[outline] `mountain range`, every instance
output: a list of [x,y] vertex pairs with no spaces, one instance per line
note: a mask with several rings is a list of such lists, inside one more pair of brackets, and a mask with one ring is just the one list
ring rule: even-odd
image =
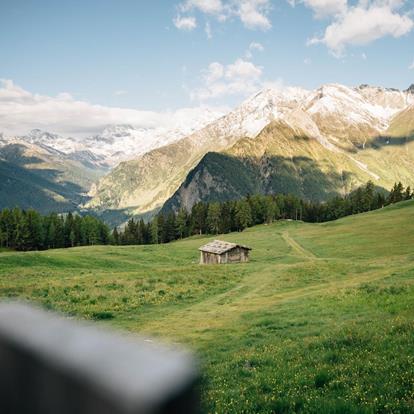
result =
[[[131,159],[154,149],[176,141],[220,116],[220,112],[207,111],[192,111],[193,117],[178,117],[172,128],[159,127],[146,129],[134,127],[130,125],[112,125],[105,128],[101,134],[84,137],[64,137],[48,132],[35,129],[22,136],[8,136],[0,133],[0,209],[7,207],[35,208],[43,213],[54,211],[59,212],[78,209],[89,199],[88,193],[95,183],[121,161]],[[184,123],[183,119],[191,119]]]
[[[53,186],[48,186],[42,181],[37,183],[43,194],[53,193],[52,200],[60,200],[62,209],[77,205],[101,214],[110,211],[113,217],[119,212],[150,217],[159,211],[176,211],[181,208],[189,209],[198,201],[228,200],[255,193],[291,192],[310,200],[322,201],[336,194],[345,194],[370,179],[378,186],[389,188],[396,181],[402,180],[406,185],[414,185],[414,85],[404,91],[365,85],[353,88],[337,84],[328,84],[311,91],[298,88],[266,89],[259,92],[225,115],[206,111],[202,119],[194,119],[191,125],[181,125],[169,130],[162,128],[143,130],[127,125],[110,126],[99,135],[83,138],[66,138],[36,130],[23,137],[0,137],[0,175],[10,178],[12,171],[18,171],[23,195],[26,191],[24,174],[28,174],[34,180],[47,179]],[[14,187],[11,183],[8,187],[0,186],[0,195]],[[122,219],[112,218],[113,224]],[[71,187],[73,193],[63,192]],[[52,202],[47,208],[55,208]]]
[[[413,87],[403,91],[363,85],[355,89],[332,83],[312,91],[295,88],[287,88],[282,90],[266,89],[253,96],[229,113],[189,136],[169,145],[151,151],[133,160],[121,163],[100,181],[91,193],[92,198],[88,206],[99,209],[130,209],[136,214],[152,214],[164,206],[164,211],[184,207],[188,209],[197,201],[224,200],[252,193],[292,192],[311,199],[324,200],[334,194],[347,192],[370,179],[380,186],[389,187],[397,180],[413,181],[413,152],[408,137],[411,131],[392,131],[407,124],[414,101]],[[400,119],[406,111],[405,119]],[[398,160],[397,165],[389,167]]]

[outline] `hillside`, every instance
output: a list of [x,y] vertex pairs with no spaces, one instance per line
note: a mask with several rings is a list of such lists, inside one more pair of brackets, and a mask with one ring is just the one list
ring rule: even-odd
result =
[[[352,88],[337,84],[327,84],[311,92],[299,88],[265,89],[248,99],[228,114],[193,134],[170,145],[151,151],[136,159],[122,163],[101,180],[90,194],[92,199],[86,206],[100,210],[128,208],[136,214],[154,214],[167,202],[166,210],[169,205],[180,206],[180,200],[211,200],[236,197],[247,192],[272,192],[283,188],[298,195],[303,195],[321,200],[334,193],[342,193],[370,179],[378,180],[378,185],[388,187],[399,180],[409,183],[413,181],[412,157],[407,148],[390,147],[385,151],[370,151],[373,140],[377,143],[393,122],[403,129],[410,121],[409,115],[397,117],[414,103],[414,95],[409,91],[363,86]],[[240,177],[230,177],[236,170],[226,170],[227,166],[236,168],[236,163],[241,163]],[[209,152],[224,153],[214,157],[214,165],[207,165],[212,159],[210,155],[204,158]],[[395,162],[401,166],[390,171],[389,162]],[[298,143],[291,135],[308,141]],[[188,208],[192,202],[184,201],[183,206]],[[286,123],[293,132],[286,133]],[[192,187],[185,195],[184,189]],[[204,171],[208,175],[200,178]],[[306,177],[301,176],[304,169]],[[400,149],[407,151],[407,156]],[[195,177],[200,180],[191,181]]]
[[396,125],[400,127],[409,125],[409,112],[403,120],[398,115],[384,135],[367,139],[363,146],[354,145],[352,150],[342,149],[323,139],[310,129],[293,127],[294,122],[273,121],[254,139],[241,139],[229,149],[220,153],[208,153],[188,175],[183,183],[171,198],[164,205],[163,212],[176,211],[183,207],[189,211],[196,202],[224,201],[241,198],[249,194],[265,194],[292,193],[309,200],[324,201],[338,194],[344,195],[371,179],[378,186],[388,189],[397,181],[402,181],[408,185],[414,185],[414,144],[412,140],[403,136],[390,137]]
[[0,147],[0,209],[8,207],[12,208],[16,206],[24,209],[33,208],[42,213],[71,211],[76,209],[80,203],[86,202],[87,197],[86,193],[92,184],[106,171],[91,164],[90,160],[80,156],[76,159],[68,157],[64,154],[50,148],[45,148],[16,139]]
[[175,194],[165,203],[163,211],[176,210],[183,207],[189,210],[197,201],[221,201],[237,199],[250,194],[263,194],[292,193],[309,200],[327,200],[337,194],[344,194],[372,178],[365,170],[361,170],[350,158],[338,151],[332,151],[301,129],[294,129],[284,121],[275,121],[270,124],[253,140],[249,139],[239,140],[233,147],[221,153],[208,153],[190,173]]
[[0,295],[4,297],[24,297],[71,315],[99,320],[106,319],[111,326],[183,343],[197,351],[201,359],[204,375],[202,385],[204,412],[233,413],[279,413],[292,412],[311,413],[412,412],[414,364],[412,356],[414,320],[414,200],[375,211],[323,224],[307,224],[299,222],[280,222],[251,228],[241,233],[222,235],[221,239],[243,243],[253,247],[251,262],[239,265],[215,266],[198,266],[198,247],[213,237],[196,237],[166,245],[80,248],[28,253],[0,252]]

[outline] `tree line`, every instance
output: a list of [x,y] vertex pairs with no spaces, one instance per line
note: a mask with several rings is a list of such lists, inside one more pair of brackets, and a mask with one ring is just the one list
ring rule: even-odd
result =
[[130,219],[122,230],[115,228],[111,232],[106,224],[97,218],[89,215],[83,216],[70,213],[64,215],[52,214],[44,216],[31,209],[26,211],[17,208],[0,210],[0,247],[18,250],[35,250],[104,244],[125,245],[166,243],[198,234],[220,234],[243,230],[248,227],[283,219],[300,220],[308,222],[324,222],[355,214],[377,209],[393,203],[414,198],[414,194],[409,187],[405,188],[401,183],[396,183],[387,196],[383,191],[376,189],[371,181],[345,196],[337,196],[326,202],[310,202],[290,194],[264,195],[250,195],[239,200],[206,203],[202,202],[196,203],[189,213],[184,208],[175,213],[159,214],[151,221],[147,223],[142,220]]
[[110,244],[112,237],[109,227],[98,219],[90,215],[82,216],[70,213],[63,215],[59,215],[55,213],[44,216],[40,215],[37,211],[30,209],[26,211],[18,208],[10,209],[5,209],[0,212],[0,247],[13,249],[23,251],[82,246],[101,244]]
[[159,214],[149,223],[139,220],[130,219],[122,232],[114,229],[113,234],[114,244],[153,244],[164,243],[198,234],[220,234],[243,230],[248,227],[259,224],[268,223],[281,219],[301,220],[308,222],[326,222],[350,215],[374,210],[393,203],[414,198],[414,194],[409,186],[405,188],[401,183],[396,183],[387,195],[381,190],[376,189],[375,185],[370,181],[364,186],[360,187],[346,196],[337,196],[326,202],[310,202],[290,194],[264,195],[252,195],[239,200],[207,203],[200,202],[195,204],[189,213],[184,208],[175,213]]

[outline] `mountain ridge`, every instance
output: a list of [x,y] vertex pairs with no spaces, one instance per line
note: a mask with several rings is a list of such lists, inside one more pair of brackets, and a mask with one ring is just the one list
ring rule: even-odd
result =
[[[176,119],[177,129],[138,129],[128,124],[109,125],[100,134],[82,138],[69,138],[39,130],[33,130],[25,136],[11,137],[0,133],[0,150],[6,151],[9,145],[21,145],[25,152],[32,151],[41,159],[46,155],[57,169],[52,181],[65,174],[74,166],[82,171],[73,181],[81,185],[82,198],[74,197],[80,208],[101,213],[111,210],[111,218],[119,211],[123,218],[125,212],[151,217],[187,183],[189,173],[201,163],[204,167],[214,160],[216,167],[219,159],[226,165],[234,165],[240,162],[240,168],[247,168],[249,178],[243,173],[246,179],[258,183],[251,191],[268,191],[261,183],[266,157],[273,159],[267,168],[286,169],[281,176],[287,171],[312,167],[317,178],[330,171],[325,165],[321,174],[318,170],[323,162],[342,168],[332,168],[330,173],[355,177],[350,182],[350,188],[336,184],[336,191],[347,191],[365,179],[372,179],[388,186],[392,179],[411,182],[413,173],[408,164],[412,162],[410,140],[403,137],[414,132],[412,121],[414,110],[414,84],[403,91],[366,85],[352,87],[331,83],[312,90],[291,87],[278,89],[268,88],[261,90],[224,115],[212,112],[196,116],[192,125],[182,126],[182,119]],[[309,184],[299,184],[297,173],[292,173],[297,179],[291,190],[307,196],[300,188]],[[38,171],[34,171],[34,165],[19,165],[39,175],[41,168],[47,168],[47,163],[40,161]],[[333,190],[323,179],[319,185],[326,186],[330,195]],[[242,194],[242,190],[233,188],[229,193]],[[273,184],[273,191],[282,187]],[[289,139],[282,131],[288,131]],[[281,139],[278,143],[272,135]],[[230,178],[224,174],[222,180]],[[220,176],[213,174],[218,181]]]
[[[313,91],[296,88],[287,88],[282,90],[264,89],[245,101],[238,107],[194,134],[168,146],[161,151],[157,149],[137,159],[121,164],[98,183],[88,206],[96,209],[115,208],[131,208],[138,214],[159,209],[178,189],[188,174],[208,152],[226,151],[241,139],[255,139],[267,125],[276,120],[285,120],[293,129],[298,128],[308,136],[314,138],[329,151],[348,154],[346,164],[363,171],[359,174],[375,180],[379,175],[370,171],[366,164],[353,156],[359,149],[363,149],[368,142],[386,132],[394,115],[414,103],[414,96],[409,89],[402,91],[362,85],[358,87],[352,88],[337,84],[327,84]],[[114,191],[119,194],[118,201],[112,202],[112,195]],[[151,199],[151,189],[159,189],[155,198]],[[170,167],[165,169],[160,160],[167,163]],[[180,160],[184,153],[186,162]],[[122,198],[122,193],[128,194],[127,198]],[[119,176],[124,176],[124,180],[118,181]],[[143,174],[146,182],[142,187]],[[151,162],[155,163],[156,167],[151,168]]]

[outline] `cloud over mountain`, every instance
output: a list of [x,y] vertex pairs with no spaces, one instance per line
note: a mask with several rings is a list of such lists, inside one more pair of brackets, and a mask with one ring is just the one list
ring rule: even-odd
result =
[[103,106],[75,99],[70,93],[61,93],[54,97],[32,93],[15,84],[12,80],[0,79],[0,131],[6,132],[10,134],[24,134],[28,131],[35,128],[43,129],[64,135],[83,136],[99,133],[108,125],[121,124],[130,124],[137,128],[156,128],[160,127],[173,128],[183,125],[192,125],[195,121],[203,118],[208,111],[206,107],[182,108],[175,111],[169,111],[161,112]]
[[218,62],[213,62],[209,64],[208,68],[203,71],[202,79],[203,85],[195,89],[191,93],[191,99],[203,101],[215,98],[219,98],[232,95],[247,95],[253,93],[263,85],[262,76],[263,71],[261,67],[256,65],[250,61],[239,58],[233,63],[225,65]]

